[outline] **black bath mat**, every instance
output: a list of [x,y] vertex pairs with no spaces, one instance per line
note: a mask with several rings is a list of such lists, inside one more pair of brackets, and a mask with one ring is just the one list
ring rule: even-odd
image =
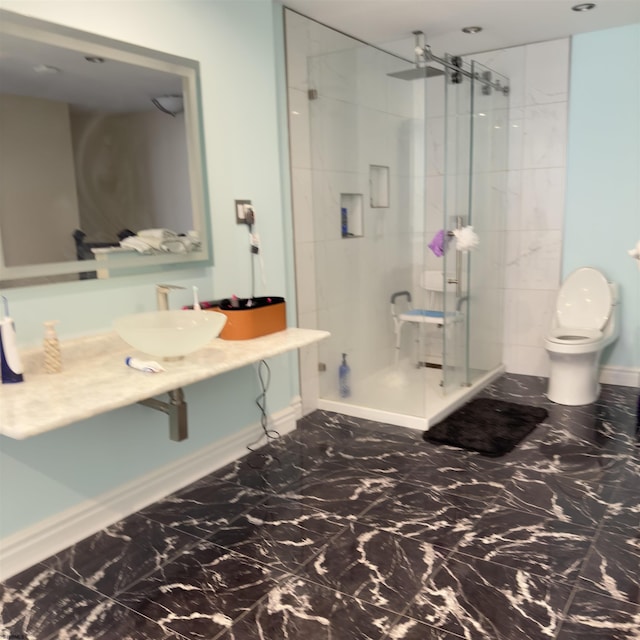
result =
[[509,452],[541,422],[547,417],[548,412],[542,408],[487,398],[479,398],[471,401],[436,425],[427,430],[422,436],[425,441],[453,446],[479,452],[488,456],[501,456]]

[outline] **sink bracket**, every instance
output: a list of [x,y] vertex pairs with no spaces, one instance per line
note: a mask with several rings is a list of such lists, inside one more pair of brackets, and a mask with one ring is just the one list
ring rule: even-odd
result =
[[170,440],[179,442],[188,438],[187,404],[184,399],[184,393],[182,388],[178,388],[168,392],[169,396],[169,402],[162,401],[155,398],[148,398],[137,403],[162,412],[169,416],[169,430]]

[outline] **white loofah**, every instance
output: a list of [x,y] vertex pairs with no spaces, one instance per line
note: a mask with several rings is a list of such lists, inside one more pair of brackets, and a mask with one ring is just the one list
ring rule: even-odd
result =
[[456,249],[459,251],[466,252],[478,246],[479,242],[479,239],[472,226],[467,226],[460,229],[453,230],[453,234],[456,239]]

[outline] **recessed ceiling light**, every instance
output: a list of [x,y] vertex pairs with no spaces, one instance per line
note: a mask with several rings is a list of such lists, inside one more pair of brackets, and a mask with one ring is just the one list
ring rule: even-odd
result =
[[463,28],[462,27],[462,32],[468,34],[476,34],[482,31],[482,27],[478,26],[471,26]]
[[582,12],[589,11],[595,8],[597,4],[593,3],[583,3],[572,6],[572,10],[578,12]]
[[104,58],[97,56],[85,56],[85,60],[92,63],[96,63],[100,64],[105,62]]

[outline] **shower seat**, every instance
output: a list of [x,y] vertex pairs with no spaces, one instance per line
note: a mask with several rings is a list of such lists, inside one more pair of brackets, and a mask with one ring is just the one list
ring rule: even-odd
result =
[[[393,293],[390,300],[395,337],[395,363],[399,361],[402,330],[405,324],[409,324],[413,326],[416,332],[416,343],[419,343],[419,325],[433,325],[441,329],[446,324],[456,322],[462,319],[460,308],[464,298],[458,301],[456,305],[456,311],[448,312],[445,318],[444,305],[444,274],[440,271],[431,271],[427,270],[422,273],[419,286],[426,291],[426,308],[413,308],[411,292],[405,290]],[[398,303],[398,299],[405,299],[403,304]],[[421,365],[418,355],[417,366]]]

